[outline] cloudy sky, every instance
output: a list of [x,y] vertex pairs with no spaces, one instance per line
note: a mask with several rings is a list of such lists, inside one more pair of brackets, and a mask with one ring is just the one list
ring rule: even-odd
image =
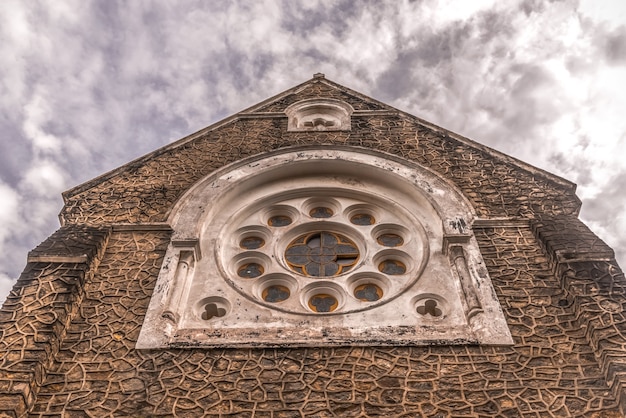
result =
[[626,18],[625,0],[535,0],[299,1],[288,0],[212,1],[157,1],[71,0],[40,1],[2,0],[0,14],[0,302],[25,265],[27,252],[59,227],[57,215],[62,206],[61,192],[302,82],[322,71],[328,78],[577,183],[579,196],[583,199],[582,219],[616,250],[621,266],[626,267]]

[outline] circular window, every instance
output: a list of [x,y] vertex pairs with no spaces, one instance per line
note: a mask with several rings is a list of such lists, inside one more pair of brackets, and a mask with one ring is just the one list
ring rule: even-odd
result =
[[240,244],[241,248],[248,249],[257,249],[262,247],[265,243],[264,239],[260,237],[256,236],[252,236],[244,238],[240,241]]
[[383,290],[375,284],[371,283],[367,283],[357,286],[354,290],[354,296],[362,301],[370,301],[368,302],[376,301],[382,298],[383,294]]
[[271,285],[263,290],[262,295],[263,300],[274,303],[277,302],[281,302],[289,298],[290,294],[290,291],[288,287],[281,285]]
[[258,277],[262,275],[264,271],[263,266],[257,263],[246,263],[239,267],[238,271],[238,275],[243,278],[253,278]]
[[350,270],[357,262],[359,258],[359,251],[356,245],[348,238],[340,234],[327,231],[322,231],[302,235],[290,243],[285,252],[285,259],[288,265],[292,270],[305,276],[320,277],[336,276]]
[[333,212],[332,209],[325,207],[316,207],[312,209],[311,209],[309,213],[310,216],[314,218],[329,218],[333,216]]
[[403,238],[400,235],[391,233],[386,233],[378,236],[377,238],[377,242],[382,245],[388,247],[394,247],[401,246],[404,242]]
[[281,227],[289,225],[293,222],[292,221],[290,217],[285,215],[275,215],[268,219],[268,225],[275,227]]
[[351,190],[336,190],[315,195],[293,192],[273,195],[235,213],[221,232],[222,240],[220,258],[225,279],[243,295],[270,308],[295,313],[312,315],[345,313],[368,309],[391,300],[416,282],[425,262],[427,243],[424,230],[411,212],[385,198]]
[[365,213],[360,213],[353,215],[350,219],[351,222],[356,225],[372,225],[375,223],[375,219],[372,215]]
[[334,311],[338,307],[338,302],[336,298],[332,295],[323,293],[319,293],[312,296],[308,299],[308,305],[313,312],[326,313]]

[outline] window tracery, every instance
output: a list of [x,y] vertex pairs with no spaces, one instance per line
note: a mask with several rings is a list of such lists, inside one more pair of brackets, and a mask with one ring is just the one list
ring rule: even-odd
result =
[[[255,346],[363,344],[428,344],[433,342],[503,344],[511,338],[485,269],[480,266],[482,259],[471,233],[472,209],[452,186],[428,171],[370,152],[343,149],[327,150],[283,151],[225,169],[202,181],[172,211],[171,220],[174,233],[138,342],[138,348],[205,346]],[[465,228],[456,228],[462,222]]]
[[[369,302],[384,302],[394,297],[412,283],[427,258],[427,240],[419,221],[406,212],[386,210],[384,201],[379,197],[351,190],[349,198],[343,188],[336,187],[320,191],[310,190],[303,196],[279,193],[270,195],[265,206],[266,216],[260,211],[248,208],[232,218],[229,226],[219,235],[233,238],[224,240],[217,258],[227,273],[226,281],[252,300],[298,314],[340,312],[344,313],[365,308]],[[297,290],[309,286],[311,297],[298,299],[299,293],[289,291],[289,283],[296,283]],[[264,240],[261,230],[270,237],[271,245],[260,245]],[[229,280],[229,271],[236,271],[240,280]],[[289,222],[275,223],[276,218],[289,219]],[[255,207],[264,207],[264,201],[257,201]],[[328,291],[329,279],[333,286],[333,291]],[[241,244],[237,247],[231,244],[233,240]],[[358,285],[353,283],[359,277]]]

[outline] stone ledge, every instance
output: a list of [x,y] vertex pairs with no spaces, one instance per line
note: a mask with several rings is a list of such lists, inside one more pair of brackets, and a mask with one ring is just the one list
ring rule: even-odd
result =
[[610,261],[614,259],[614,251],[598,237],[583,223],[578,218],[562,216],[560,217],[545,217],[541,220],[532,222],[531,227],[535,235],[543,244],[549,255],[554,258],[556,263],[580,261]]
[[171,232],[172,230],[169,224],[165,223],[158,222],[156,223],[145,223],[141,224],[139,223],[135,224],[127,223],[112,224],[111,227],[113,232],[120,232],[143,231],[162,231]]
[[530,220],[526,218],[478,218],[473,221],[472,228],[514,228],[530,228]]
[[95,256],[99,249],[101,243],[110,232],[111,229],[107,227],[95,227],[72,225],[66,225],[57,230],[47,239],[28,254],[28,261],[39,262],[68,263],[84,263]]
[[86,263],[90,257],[86,254],[71,256],[55,255],[35,254],[28,254],[27,261],[29,263]]

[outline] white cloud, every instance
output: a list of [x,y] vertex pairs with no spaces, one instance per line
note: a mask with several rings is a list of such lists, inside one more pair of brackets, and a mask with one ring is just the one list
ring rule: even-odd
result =
[[598,23],[606,24],[607,23],[612,26],[618,26],[626,24],[626,2],[618,0],[581,0],[579,8],[582,14]]
[[31,140],[35,150],[44,153],[51,153],[55,154],[61,151],[62,144],[61,139],[45,132],[42,125],[48,122],[52,119],[52,113],[50,109],[50,103],[40,94],[36,93],[24,107],[24,116],[23,129],[27,138]]
[[0,253],[3,249],[3,243],[10,235],[19,219],[19,207],[20,197],[17,191],[9,186],[0,182],[0,201],[3,204],[0,204],[0,225],[3,225],[0,229]]
[[5,274],[0,272],[0,307],[4,302],[6,298],[6,297],[11,290],[14,284],[15,284],[15,280],[11,278]]
[[472,1],[452,0],[431,0],[427,2],[426,10],[430,21],[436,26],[450,24],[459,21],[466,20],[474,16],[481,11],[493,9],[499,6],[499,2],[495,0],[476,0]]
[[51,197],[59,194],[66,188],[65,173],[55,162],[48,160],[39,161],[27,171],[20,186],[22,190],[30,192],[40,196]]

